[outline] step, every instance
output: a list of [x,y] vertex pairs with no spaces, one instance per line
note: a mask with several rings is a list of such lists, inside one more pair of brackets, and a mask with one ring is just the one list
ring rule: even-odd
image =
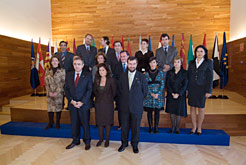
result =
[[[166,143],[185,144],[203,145],[207,145],[230,146],[230,136],[222,130],[207,129],[203,129],[203,133],[199,136],[194,134],[195,135],[189,135],[190,129],[181,129],[179,134],[169,134],[170,128],[160,128],[158,134],[152,134],[148,133],[148,128],[144,127],[141,127],[140,132],[140,142]],[[71,138],[71,124],[61,124],[61,128],[57,130],[54,127],[48,130],[44,130],[47,123],[20,122],[19,122],[9,122],[0,126],[2,134],[14,135],[31,136],[50,137],[63,138]],[[121,140],[121,131],[117,130],[116,131],[116,127],[112,127],[110,138],[110,140],[119,141]],[[95,139],[99,139],[98,130],[95,126],[91,125],[90,130],[91,138],[97,140]],[[129,137],[131,137],[131,133],[129,133]],[[82,130],[81,128],[81,132],[83,132]]]

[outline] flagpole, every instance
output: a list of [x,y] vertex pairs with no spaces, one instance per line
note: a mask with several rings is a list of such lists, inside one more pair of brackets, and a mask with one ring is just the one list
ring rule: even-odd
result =
[[222,88],[222,95],[220,95],[216,98],[223,99],[229,99],[229,97],[225,95],[224,94],[224,79],[225,73],[225,69],[223,66],[223,73],[222,86],[223,90]]

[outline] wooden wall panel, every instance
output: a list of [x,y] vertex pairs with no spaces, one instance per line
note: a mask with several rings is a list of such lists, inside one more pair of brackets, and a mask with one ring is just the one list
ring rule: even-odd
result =
[[[1,105],[8,104],[10,98],[20,96],[31,93],[32,89],[30,85],[30,76],[31,54],[31,42],[25,41],[18,39],[4,36],[0,35],[0,91],[0,108],[1,110]],[[42,44],[42,47],[43,57],[46,53],[46,46]],[[37,47],[38,44],[34,43],[34,49],[35,55],[36,57]]]
[[227,43],[228,60],[229,68],[229,81],[225,88],[236,92],[240,94],[245,97],[246,97],[246,38],[242,38],[242,39],[237,40]]
[[99,47],[99,41],[102,36],[106,35],[110,37],[113,35],[115,40],[119,40],[121,33],[124,37],[124,44],[126,48],[128,36],[131,40],[131,47],[134,54],[138,49],[138,40],[140,33],[143,39],[144,38],[151,34],[152,50],[157,48],[160,35],[165,32],[170,35],[175,34],[175,44],[180,52],[181,38],[181,33],[184,33],[185,37],[185,45],[186,55],[188,54],[188,50],[190,34],[193,34],[193,44],[196,46],[203,43],[203,37],[205,32],[207,35],[207,46],[209,50],[209,56],[211,57],[214,39],[214,35],[217,31],[220,46],[223,41],[223,32],[225,31],[227,35],[227,39],[229,39],[230,13],[230,0],[174,0],[172,1],[162,0],[81,0],[51,0],[52,31],[53,39],[57,38],[58,42],[62,40],[67,40],[72,51],[73,45],[72,45],[74,37],[76,40],[76,45],[82,44],[83,38],[86,33],[90,33],[94,35],[95,39],[96,47]]

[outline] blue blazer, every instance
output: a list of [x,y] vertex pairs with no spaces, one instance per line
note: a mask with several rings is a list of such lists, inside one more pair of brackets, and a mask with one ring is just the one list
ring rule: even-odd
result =
[[122,72],[120,77],[119,86],[119,110],[124,113],[125,112],[138,113],[142,113],[143,111],[143,103],[144,99],[147,95],[148,91],[148,85],[144,75],[141,73],[137,71],[136,72],[135,76],[132,83],[131,89],[129,90],[128,74],[128,70],[127,72]]
[[71,103],[71,100],[77,101],[81,101],[83,104],[83,105],[80,109],[84,110],[88,109],[92,107],[92,102],[91,98],[92,90],[92,76],[90,72],[82,71],[81,75],[78,82],[76,89],[75,86],[75,82],[74,80],[75,72],[73,71],[66,74],[65,87],[65,93],[68,100],[68,108],[69,110],[76,109]]

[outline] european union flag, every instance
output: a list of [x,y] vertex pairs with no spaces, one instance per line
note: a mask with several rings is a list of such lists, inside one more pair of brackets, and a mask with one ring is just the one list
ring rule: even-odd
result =
[[34,89],[38,88],[36,87],[40,85],[39,79],[38,72],[35,66],[35,58],[33,45],[33,41],[32,40],[31,51],[31,68],[30,81],[31,87]]
[[175,37],[173,33],[172,40],[172,45],[174,48],[175,44]]
[[149,51],[151,51],[151,36],[149,34]]
[[223,38],[223,44],[221,56],[220,65],[220,88],[223,89],[226,85],[228,82],[228,57],[226,45],[226,35],[224,31]]

